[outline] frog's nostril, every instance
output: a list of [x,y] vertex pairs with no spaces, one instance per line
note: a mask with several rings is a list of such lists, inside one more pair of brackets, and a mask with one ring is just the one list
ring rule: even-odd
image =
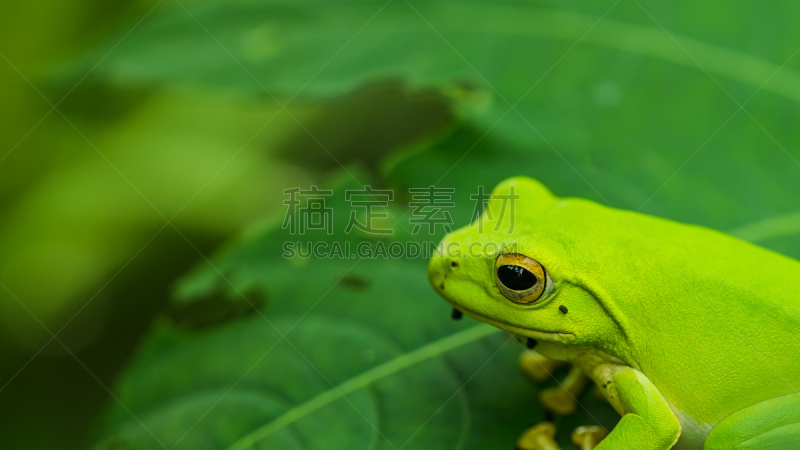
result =
[[450,265],[452,268],[456,268],[460,265],[455,261],[451,261]]

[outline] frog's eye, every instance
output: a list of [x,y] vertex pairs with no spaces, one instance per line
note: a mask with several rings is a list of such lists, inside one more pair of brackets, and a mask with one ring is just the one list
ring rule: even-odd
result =
[[543,266],[533,259],[519,253],[509,253],[498,256],[495,265],[495,275],[496,283],[501,293],[510,301],[520,304],[530,304],[548,295],[552,289],[552,282]]

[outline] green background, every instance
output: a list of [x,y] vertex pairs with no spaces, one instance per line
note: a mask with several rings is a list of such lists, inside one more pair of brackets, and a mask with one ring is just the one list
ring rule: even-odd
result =
[[[0,6],[0,120],[0,401],[2,442],[10,448],[162,448],[225,448],[261,436],[256,448],[510,448],[524,427],[545,417],[535,402],[540,387],[524,379],[514,365],[520,346],[474,321],[450,322],[446,305],[428,288],[424,260],[285,260],[279,255],[288,235],[281,229],[283,189],[318,184],[335,190],[335,235],[304,235],[303,240],[375,240],[365,235],[343,235],[349,211],[342,191],[368,184],[397,192],[386,224],[397,232],[386,241],[434,240],[442,236],[409,236],[408,188],[432,186],[454,188],[454,224],[467,224],[474,209],[469,196],[512,175],[534,176],[560,196],[581,196],[606,204],[723,230],[788,255],[800,258],[800,169],[796,117],[800,100],[800,34],[797,2],[660,2],[636,0],[597,2],[515,1],[183,1],[63,4],[44,0]],[[614,424],[616,415],[587,391],[577,415],[558,421],[562,443],[574,424]]]

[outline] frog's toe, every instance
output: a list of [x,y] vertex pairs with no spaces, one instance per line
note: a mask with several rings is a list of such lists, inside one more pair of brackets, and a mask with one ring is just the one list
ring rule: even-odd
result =
[[556,387],[543,390],[540,395],[540,400],[545,409],[559,415],[568,415],[573,413],[576,408],[576,401],[570,392],[561,387]]
[[553,371],[566,364],[565,362],[548,359],[533,351],[527,350],[520,355],[519,362],[520,367],[524,373],[537,382],[543,382],[549,380]]
[[577,399],[582,393],[589,381],[588,377],[578,366],[572,366],[567,376],[557,388],[552,388],[543,390],[540,395],[540,400],[542,404],[547,410],[560,415],[566,415],[574,412],[577,404]]
[[556,430],[554,425],[549,422],[542,422],[526,430],[517,441],[516,450],[561,450],[554,439]]
[[608,433],[603,427],[597,426],[581,426],[574,430],[571,437],[573,442],[578,446],[580,450],[592,450],[606,437]]

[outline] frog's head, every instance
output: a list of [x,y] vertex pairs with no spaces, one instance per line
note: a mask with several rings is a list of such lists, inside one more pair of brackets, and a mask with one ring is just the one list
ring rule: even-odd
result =
[[476,222],[445,237],[429,265],[429,279],[435,290],[456,309],[455,314],[463,313],[512,332],[519,338],[534,338],[533,343],[542,341],[598,347],[598,343],[618,341],[619,330],[602,301],[602,287],[590,288],[594,277],[585,276],[579,269],[585,266],[586,245],[592,238],[583,235],[593,228],[591,223],[576,224],[570,212],[570,203],[583,200],[562,200],[552,195],[543,185],[529,178],[513,178],[503,182],[495,189],[484,213]]

